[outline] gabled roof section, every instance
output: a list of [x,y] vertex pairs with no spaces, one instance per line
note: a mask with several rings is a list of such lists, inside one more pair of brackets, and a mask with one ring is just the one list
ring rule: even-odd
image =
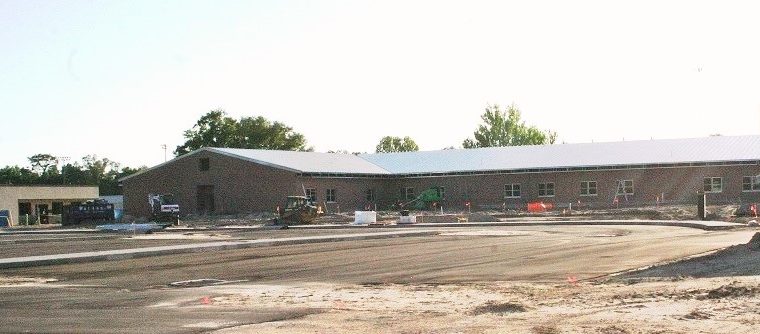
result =
[[376,154],[367,154],[359,156],[394,174],[422,174],[501,171],[516,170],[636,165],[641,164],[665,164],[709,162],[747,161],[760,160],[760,136],[715,136],[703,138],[631,141],[598,143],[542,145],[432,151]]
[[374,164],[353,154],[324,153],[312,152],[269,150],[247,149],[221,148],[204,147],[137,173],[119,179],[120,182],[161,167],[179,160],[190,157],[200,152],[207,151],[279,169],[290,171],[295,173],[373,175],[388,175],[389,172]]
[[389,172],[367,160],[352,154],[289,151],[246,149],[222,148],[208,148],[209,151],[240,158],[260,164],[283,169],[299,173],[330,174],[361,174],[380,175],[389,174]]

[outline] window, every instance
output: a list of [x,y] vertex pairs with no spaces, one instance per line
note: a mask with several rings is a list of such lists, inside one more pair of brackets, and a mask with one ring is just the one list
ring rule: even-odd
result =
[[365,199],[371,202],[376,200],[374,189],[367,189],[365,195]]
[[717,193],[722,192],[722,178],[720,177],[705,177],[704,180],[704,186],[703,188],[704,192],[709,193]]
[[521,193],[520,184],[506,184],[504,187],[504,197],[507,198],[519,198],[521,197]]
[[548,183],[539,183],[538,186],[538,196],[541,197],[553,197],[555,194],[555,187],[554,183],[550,182]]
[[616,195],[632,195],[634,194],[634,190],[633,181],[631,180],[619,180],[618,183]]
[[209,158],[200,158],[199,161],[199,170],[202,171],[208,171],[210,168],[210,163]]
[[595,181],[581,181],[581,185],[580,194],[582,196],[596,196],[597,194],[597,182]]
[[404,188],[404,199],[408,201],[409,200],[411,200],[415,198],[414,192],[414,188],[412,187],[408,187]]
[[445,199],[445,187],[437,187],[437,192],[440,199],[443,200]]
[[336,190],[334,189],[326,189],[326,201],[329,202],[336,202]]
[[316,202],[317,200],[317,189],[311,188],[306,188],[306,197],[308,197],[312,202]]
[[760,177],[752,176],[745,176],[743,177],[742,186],[742,191],[747,192],[756,191],[760,191]]

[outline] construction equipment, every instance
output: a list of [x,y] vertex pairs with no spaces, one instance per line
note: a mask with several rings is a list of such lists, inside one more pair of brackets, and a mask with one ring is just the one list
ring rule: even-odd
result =
[[411,206],[418,210],[435,209],[435,205],[439,205],[443,199],[443,187],[435,186],[423,191],[415,198],[405,203],[401,204],[402,209]]
[[314,204],[310,197],[304,196],[287,196],[285,205],[282,208],[278,207],[276,213],[278,217],[274,219],[276,224],[296,223],[297,224],[310,223],[319,216],[323,214],[322,208]]
[[171,194],[148,194],[148,201],[151,208],[151,221],[158,222],[169,222],[175,225],[179,223],[180,208]]
[[67,205],[63,207],[62,216],[62,225],[78,224],[84,222],[106,221],[110,221],[114,220],[114,205],[102,199],[94,199],[78,204]]

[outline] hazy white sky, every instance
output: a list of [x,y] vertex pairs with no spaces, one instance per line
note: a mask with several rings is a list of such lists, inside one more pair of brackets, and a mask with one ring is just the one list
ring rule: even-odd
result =
[[54,1],[0,0],[0,148],[0,165],[27,165],[26,157],[40,152],[77,159],[91,153],[132,166],[157,164],[164,159],[161,143],[172,149],[183,142],[182,133],[210,109],[223,108],[233,117],[260,115],[286,123],[303,134],[316,151],[339,150],[372,152],[382,135],[411,136],[424,151],[459,145],[473,132],[487,103],[517,104],[528,123],[558,132],[560,142],[581,142],[751,134],[760,134],[760,6],[754,1],[491,1]]

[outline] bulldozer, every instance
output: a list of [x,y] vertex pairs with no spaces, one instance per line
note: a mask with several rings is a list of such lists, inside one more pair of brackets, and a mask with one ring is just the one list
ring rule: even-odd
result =
[[285,204],[282,208],[278,207],[274,223],[277,225],[298,224],[307,224],[312,222],[321,215],[323,214],[322,208],[314,204],[310,197],[304,196],[287,196]]

